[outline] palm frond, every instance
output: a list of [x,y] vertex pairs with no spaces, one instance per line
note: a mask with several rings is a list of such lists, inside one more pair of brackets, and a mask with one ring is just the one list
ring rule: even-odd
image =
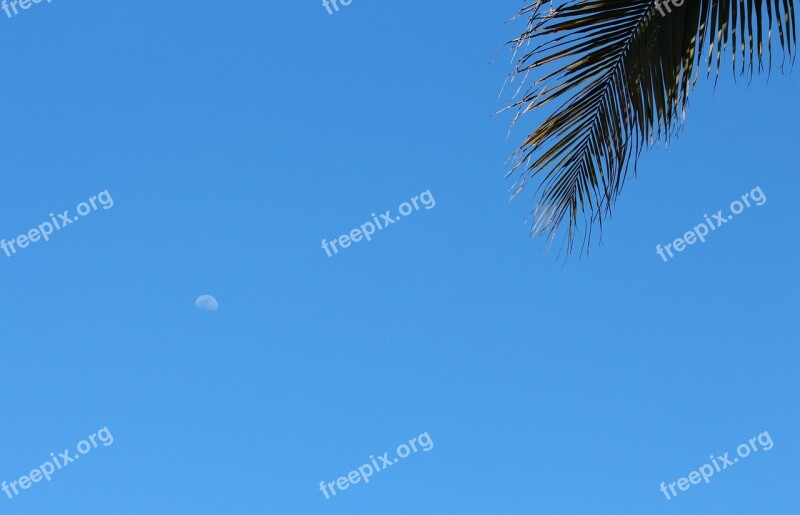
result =
[[779,43],[784,54],[781,70],[793,61],[796,36],[794,0],[686,0],[679,6],[660,0],[567,0],[554,7],[550,1],[538,0],[519,11],[518,16],[529,18],[524,33],[510,42],[516,53],[525,47],[525,53],[518,58],[512,77],[521,77],[524,85],[531,74],[539,75],[519,98],[506,108],[517,109],[513,124],[522,116],[545,105],[560,102],[516,151],[510,175],[518,175],[512,196],[516,196],[529,182],[538,182],[531,235],[544,235],[552,241],[564,221],[568,224],[566,236],[567,250],[572,250],[576,234],[585,229],[582,247],[588,249],[593,228],[609,216],[628,174],[636,172],[636,160],[645,146],[670,137],[683,121],[690,91],[697,79],[705,53],[708,61],[707,75],[720,73],[722,58],[729,46],[735,72],[738,63],[740,74],[752,77],[756,64],[759,72],[764,69],[763,56],[769,56],[768,70],[771,65],[773,27],[777,27]]

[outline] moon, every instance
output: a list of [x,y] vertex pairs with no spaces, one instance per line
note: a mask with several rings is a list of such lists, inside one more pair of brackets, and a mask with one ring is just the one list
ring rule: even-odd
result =
[[217,300],[213,296],[209,295],[201,295],[196,299],[195,303],[195,307],[203,311],[217,311],[219,307]]

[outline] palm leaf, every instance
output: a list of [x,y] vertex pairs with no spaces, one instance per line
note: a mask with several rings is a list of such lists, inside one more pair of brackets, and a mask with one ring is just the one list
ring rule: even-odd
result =
[[752,78],[755,66],[763,72],[763,56],[769,57],[768,70],[771,66],[773,28],[777,27],[777,39],[784,52],[781,70],[793,61],[795,34],[794,0],[686,0],[680,7],[651,0],[568,0],[553,8],[550,2],[538,0],[519,11],[518,16],[529,18],[525,32],[511,43],[516,53],[524,47],[525,51],[517,60],[512,77],[521,76],[523,85],[532,73],[539,76],[520,97],[506,108],[518,109],[512,125],[522,116],[547,104],[558,104],[515,153],[511,175],[518,175],[512,197],[517,195],[529,182],[538,182],[531,235],[545,235],[552,242],[559,228],[567,222],[566,249],[572,250],[576,235],[584,229],[582,249],[588,249],[593,228],[609,216],[628,174],[636,172],[636,160],[645,146],[670,137],[682,123],[690,92],[696,81],[704,58],[708,60],[707,74],[719,75],[723,56],[730,46],[734,72],[739,58],[739,74]]

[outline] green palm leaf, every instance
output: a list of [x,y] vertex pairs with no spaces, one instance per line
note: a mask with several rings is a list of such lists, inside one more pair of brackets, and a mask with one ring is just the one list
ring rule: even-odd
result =
[[628,175],[636,172],[636,161],[644,146],[669,137],[683,120],[689,95],[704,59],[708,60],[707,74],[719,75],[723,54],[730,47],[734,71],[751,77],[756,66],[759,72],[764,69],[763,56],[769,57],[767,68],[771,67],[773,29],[777,28],[777,39],[785,54],[781,69],[792,62],[796,39],[793,0],[687,0],[679,6],[651,0],[568,0],[553,8],[552,3],[538,0],[519,11],[518,16],[529,18],[524,34],[511,42],[516,52],[524,48],[525,52],[518,58],[513,76],[539,76],[509,108],[518,109],[513,124],[524,114],[549,104],[558,104],[535,131],[528,136],[517,151],[511,174],[519,176],[512,193],[514,197],[530,182],[538,182],[531,235],[544,235],[552,241],[564,221],[568,224],[566,236],[567,250],[572,250],[576,235],[585,228],[582,248],[588,248],[594,225],[602,227]]

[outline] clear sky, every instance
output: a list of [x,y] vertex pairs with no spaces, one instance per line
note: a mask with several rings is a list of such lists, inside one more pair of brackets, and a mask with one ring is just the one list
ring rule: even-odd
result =
[[[537,120],[534,116],[508,133],[509,115],[492,116],[511,60],[501,44],[520,33],[521,24],[503,24],[522,4],[516,0],[396,2],[356,0],[331,16],[317,0],[269,2],[52,1],[33,5],[10,19],[0,11],[0,46],[4,88],[0,108],[4,186],[0,192],[0,237],[11,240],[106,190],[114,201],[8,257],[0,252],[0,385],[4,394],[0,442],[0,481],[12,482],[106,426],[114,439],[10,498],[0,491],[0,513],[161,514],[707,514],[798,513],[799,407],[796,198],[800,190],[796,149],[800,124],[797,80],[779,74],[736,83],[725,73],[715,91],[702,79],[693,95],[684,131],[667,149],[652,149],[639,160],[639,178],[628,182],[600,244],[587,257],[564,260],[528,238],[531,191],[509,204],[505,160]],[[666,500],[658,485],[672,482],[767,430],[775,445]],[[665,263],[655,252],[757,186],[767,198]],[[429,190],[436,203],[329,257],[320,246]],[[425,432],[433,444],[327,500],[320,487]],[[193,303],[203,293],[217,297],[219,311],[201,311]]]

